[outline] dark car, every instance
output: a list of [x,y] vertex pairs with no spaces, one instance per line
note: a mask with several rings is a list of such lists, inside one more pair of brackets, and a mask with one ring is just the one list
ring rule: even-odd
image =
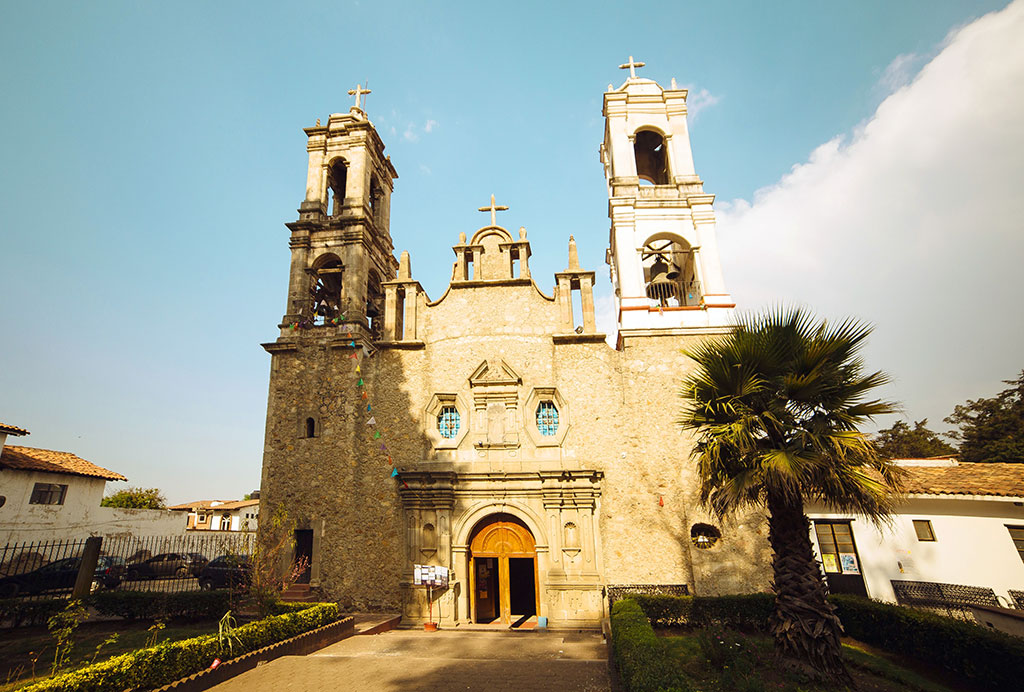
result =
[[206,590],[225,588],[241,589],[246,587],[250,584],[252,567],[249,555],[222,555],[207,563],[199,575],[199,585],[201,589]]
[[198,576],[202,569],[208,562],[206,557],[197,553],[182,553],[175,552],[158,554],[144,561],[126,565],[126,579],[133,580],[147,578],[152,579],[168,577],[175,577]]
[[[73,557],[56,561],[29,572],[0,578],[0,597],[8,598],[23,594],[42,593],[40,592],[70,589],[74,587],[81,563],[81,557]],[[103,588],[114,588],[120,584],[124,571],[124,559],[112,556],[99,556],[94,574],[92,590]]]

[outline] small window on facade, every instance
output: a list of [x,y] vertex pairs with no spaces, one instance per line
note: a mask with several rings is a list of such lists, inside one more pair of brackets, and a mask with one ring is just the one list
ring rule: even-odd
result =
[[1024,560],[1024,526],[1007,526],[1011,538],[1023,562]]
[[536,413],[537,426],[540,433],[545,436],[554,436],[557,432],[559,422],[558,417],[558,411],[555,405],[552,401],[542,401],[538,406]]
[[918,539],[919,541],[928,542],[932,542],[936,541],[930,520],[913,520],[912,522]]
[[720,531],[715,527],[708,524],[698,523],[691,528],[691,540],[698,549],[709,549],[715,545],[721,536]]
[[457,434],[460,427],[460,418],[458,410],[455,406],[444,406],[438,415],[437,420],[438,431],[440,432],[441,436],[447,439],[453,439]]
[[315,420],[311,417],[306,419],[305,424],[305,438],[311,438],[315,437],[315,427],[316,429]]
[[65,500],[67,485],[59,484],[35,483],[30,500],[30,504],[56,505],[63,505]]

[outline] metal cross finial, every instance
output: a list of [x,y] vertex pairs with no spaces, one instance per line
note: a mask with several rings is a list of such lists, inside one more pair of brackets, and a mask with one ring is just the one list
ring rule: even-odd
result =
[[509,209],[509,207],[496,205],[495,200],[495,195],[491,194],[491,203],[489,207],[482,207],[478,209],[478,211],[485,212],[489,211],[491,215],[491,226],[496,226],[496,211],[505,211]]
[[641,62],[634,62],[633,56],[630,56],[628,63],[620,65],[618,69],[629,69],[631,78],[636,78],[635,68],[645,67],[645,63]]
[[361,109],[361,97],[372,93],[368,88],[364,89],[361,84],[357,84],[356,88],[347,92],[350,96],[355,95],[355,109]]

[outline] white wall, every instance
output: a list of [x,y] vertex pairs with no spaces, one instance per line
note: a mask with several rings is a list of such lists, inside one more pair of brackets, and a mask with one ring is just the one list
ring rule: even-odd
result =
[[[0,545],[18,542],[30,542],[60,539],[74,539],[92,536],[145,536],[183,534],[185,530],[184,520],[180,514],[164,510],[126,509],[100,507],[106,481],[99,478],[10,469],[1,469],[0,474],[0,495],[6,496],[7,501],[0,509]],[[28,504],[35,482],[68,485],[63,505],[40,505]]]
[[[912,498],[900,507],[890,526],[877,527],[863,517],[825,512],[810,505],[806,510],[810,519],[853,519],[851,525],[868,594],[871,598],[896,602],[890,580],[903,580],[950,583],[992,588],[1005,605],[1012,602],[1007,593],[1007,589],[1024,590],[1024,564],[1009,535],[1006,524],[1024,525],[1024,506],[1017,506],[1012,500],[984,499],[964,499]],[[930,520],[936,540],[932,542],[919,541],[912,523],[914,519]]]

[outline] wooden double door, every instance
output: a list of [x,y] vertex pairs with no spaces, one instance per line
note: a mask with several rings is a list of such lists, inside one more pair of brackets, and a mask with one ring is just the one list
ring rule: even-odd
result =
[[537,614],[539,605],[537,564],[535,542],[531,533],[522,523],[509,515],[497,515],[483,522],[476,530],[471,540],[469,566],[470,574],[471,606],[474,623],[498,622],[513,625],[526,620]]

